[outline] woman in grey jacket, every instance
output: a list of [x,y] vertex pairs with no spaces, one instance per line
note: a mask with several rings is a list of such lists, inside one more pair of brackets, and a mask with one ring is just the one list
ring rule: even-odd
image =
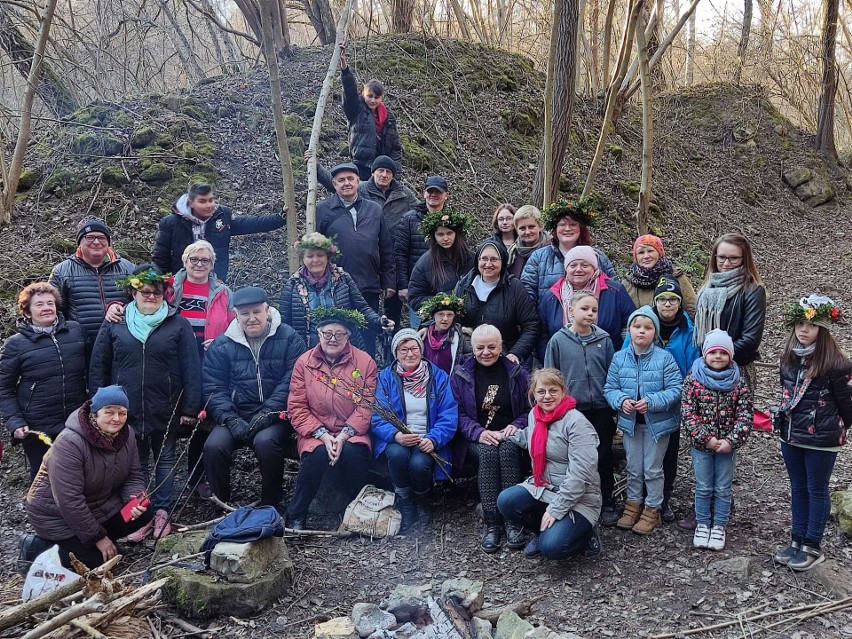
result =
[[598,437],[591,423],[575,408],[576,402],[568,393],[561,373],[552,367],[536,370],[532,377],[530,398],[536,403],[528,418],[528,427],[511,435],[507,440],[529,450],[534,475],[522,483],[503,490],[498,497],[498,509],[506,521],[522,526],[533,534],[530,538],[509,540],[508,547],[517,549],[523,547],[526,555],[533,556],[540,554],[549,559],[564,559],[587,549],[587,555],[600,554],[600,544],[596,526],[601,511],[601,495],[597,464]]

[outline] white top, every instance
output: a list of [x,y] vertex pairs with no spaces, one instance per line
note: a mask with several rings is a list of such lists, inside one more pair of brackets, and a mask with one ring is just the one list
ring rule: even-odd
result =
[[428,422],[427,411],[427,401],[425,396],[422,398],[417,398],[407,392],[404,392],[404,398],[406,410],[407,424],[412,433],[423,436],[427,433],[427,426]]
[[485,302],[490,294],[496,287],[499,281],[492,283],[487,283],[483,281],[481,276],[477,275],[473,280],[472,285],[476,293],[478,298],[481,302]]

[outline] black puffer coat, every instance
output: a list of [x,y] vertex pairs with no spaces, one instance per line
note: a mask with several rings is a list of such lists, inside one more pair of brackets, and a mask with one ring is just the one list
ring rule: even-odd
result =
[[217,338],[206,353],[203,368],[203,389],[207,402],[207,414],[220,426],[229,418],[239,418],[249,422],[255,415],[285,411],[287,407],[291,374],[296,361],[306,349],[304,341],[289,325],[282,324],[279,312],[271,307],[271,330],[261,346],[258,358],[254,357],[243,332],[235,318],[225,334]]
[[135,268],[134,264],[116,254],[114,259],[98,267],[91,266],[75,255],[68,258],[54,267],[48,282],[60,291],[62,298],[61,312],[65,318],[80,323],[86,334],[87,346],[90,351],[104,319],[106,306],[111,302],[119,302],[123,303],[127,301],[125,291],[117,288],[115,284],[116,280],[129,276]]
[[138,436],[174,429],[182,416],[196,416],[201,408],[201,370],[197,344],[190,323],[169,306],[168,316],[149,335],[144,345],[132,335],[126,323],[104,323],[98,335],[92,355],[89,372],[89,390],[91,396],[101,387],[116,384],[123,386],[130,401],[128,423]]
[[64,320],[61,316],[53,336],[33,331],[29,322],[22,318],[17,323],[18,333],[9,337],[0,350],[0,416],[10,433],[23,426],[55,436],[62,430],[69,414],[87,400],[86,385],[85,332],[78,322]]
[[[755,285],[740,292],[726,303],[721,314],[718,328],[725,330],[733,339],[735,355],[734,360],[741,366],[745,366],[760,358],[759,349],[762,339],[766,317],[766,291],[762,285]],[[701,296],[700,290],[697,297]]]
[[[535,351],[539,333],[539,320],[536,310],[521,281],[508,272],[508,254],[502,243],[489,238],[477,247],[473,269],[459,281],[455,292],[460,296],[465,297],[465,316],[459,321],[463,326],[474,328],[485,323],[493,325],[499,329],[503,338],[505,355],[514,354],[522,362]],[[497,248],[502,260],[501,274],[496,287],[490,294],[485,302],[480,301],[473,286],[473,281],[479,274],[477,267],[479,256],[486,245]]]
[[[834,370],[824,376],[812,379],[800,400],[791,412],[779,412],[774,425],[777,434],[787,443],[819,447],[836,447],[845,444],[847,431],[852,424],[852,362],[847,361],[845,365]],[[792,370],[782,366],[780,374],[783,396],[785,400],[795,395],[804,381],[801,367]]]
[[425,301],[441,292],[453,292],[460,278],[469,272],[474,266],[473,255],[472,251],[467,251],[465,263],[460,271],[456,272],[452,264],[446,259],[442,259],[446,277],[436,289],[433,285],[431,279],[432,272],[430,255],[428,250],[416,263],[411,275],[409,283],[409,304],[414,311],[419,311],[420,307]]
[[358,164],[369,166],[378,155],[388,155],[401,167],[402,163],[402,147],[395,117],[389,107],[381,138],[376,134],[376,119],[359,92],[356,80],[350,68],[342,69],[341,76],[344,91],[343,104],[344,112],[349,123],[349,147],[353,160]]
[[397,226],[394,238],[394,258],[396,267],[397,289],[407,289],[415,266],[419,259],[428,249],[425,239],[418,228],[426,214],[427,209],[425,203],[419,203],[416,207],[404,215]]

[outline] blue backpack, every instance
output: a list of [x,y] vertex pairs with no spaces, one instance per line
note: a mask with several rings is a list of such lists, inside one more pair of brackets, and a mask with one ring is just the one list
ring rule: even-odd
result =
[[243,543],[255,541],[275,536],[284,537],[284,525],[281,517],[273,506],[263,506],[261,507],[242,507],[229,514],[221,521],[215,525],[201,547],[200,551],[205,553],[205,565],[209,567],[211,550],[221,541]]

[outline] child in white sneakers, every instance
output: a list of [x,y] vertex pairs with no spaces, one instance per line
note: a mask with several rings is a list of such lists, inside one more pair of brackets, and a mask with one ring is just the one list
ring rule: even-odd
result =
[[[751,392],[734,359],[734,348],[732,338],[724,330],[714,329],[707,334],[702,347],[703,357],[695,361],[683,383],[681,404],[682,426],[692,439],[692,456],[695,481],[695,508],[697,523],[692,544],[697,548],[724,550],[732,500],[732,483],[736,462],[736,450],[747,441],[753,419],[753,406]],[[715,501],[711,516],[711,498]]]

